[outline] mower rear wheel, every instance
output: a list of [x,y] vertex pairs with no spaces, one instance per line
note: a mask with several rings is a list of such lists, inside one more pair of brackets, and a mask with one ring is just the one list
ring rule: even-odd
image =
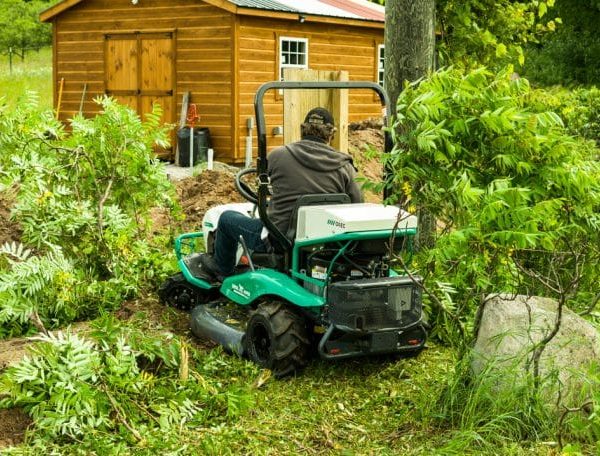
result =
[[168,278],[160,287],[158,291],[159,299],[166,305],[185,311],[189,311],[199,304],[207,302],[207,297],[204,297],[200,291],[186,280],[182,273],[178,273]]
[[277,378],[289,375],[302,368],[308,363],[310,352],[310,342],[307,332],[306,320],[282,302],[262,302],[251,315],[246,327],[245,344],[245,351],[250,359],[262,367],[270,369]]

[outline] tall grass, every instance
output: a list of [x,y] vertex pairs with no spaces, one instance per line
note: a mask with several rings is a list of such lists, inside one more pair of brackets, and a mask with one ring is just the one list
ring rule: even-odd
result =
[[40,109],[52,109],[52,49],[49,47],[37,51],[32,51],[26,54],[24,61],[17,57],[13,56],[12,73],[10,68],[8,56],[0,56],[0,97],[5,99],[9,106],[15,106],[23,96],[29,91],[35,91],[39,96]]
[[[536,387],[533,376],[524,371],[517,357],[506,365],[500,366],[491,361],[477,376],[472,376],[471,365],[472,355],[467,354],[457,365],[439,399],[437,415],[441,422],[452,430],[448,439],[440,450],[442,454],[464,454],[474,451],[481,454],[497,454],[498,448],[508,442],[520,442],[520,445],[538,445],[544,442],[556,448],[557,424],[557,410],[552,407],[542,389]],[[549,384],[555,384],[557,378],[550,374],[543,380]],[[509,372],[515,373],[512,377]]]

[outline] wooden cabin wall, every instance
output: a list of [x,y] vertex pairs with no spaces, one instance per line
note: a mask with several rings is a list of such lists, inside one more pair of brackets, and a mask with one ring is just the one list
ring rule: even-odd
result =
[[228,12],[201,2],[191,2],[187,0],[139,0],[135,6],[130,0],[87,0],[58,15],[54,21],[55,39],[54,101],[56,105],[61,77],[64,81],[60,110],[62,121],[70,118],[79,111],[84,85],[88,84],[82,114],[89,116],[98,111],[98,106],[91,100],[105,91],[105,47],[104,38],[107,33],[173,31],[175,40],[173,60],[175,64],[173,103],[168,122],[179,123],[182,96],[185,91],[192,92],[191,103],[196,103],[201,117],[200,125],[209,127],[217,160],[232,156],[234,115],[233,104],[234,66],[232,56],[235,40],[235,16]]
[[[246,122],[249,117],[254,117],[254,95],[258,87],[265,82],[278,79],[279,62],[278,57],[279,37],[308,38],[308,67],[315,70],[348,71],[350,80],[377,81],[377,49],[379,44],[383,44],[383,28],[353,27],[343,25],[277,20],[262,18],[239,16],[238,21],[238,29],[239,42],[237,51],[238,57],[239,85],[238,91],[239,109],[238,134],[240,139],[235,161],[243,163],[245,152]],[[373,91],[350,91],[349,102],[349,120],[352,121],[381,116],[381,104]],[[282,96],[270,92],[265,95],[265,110],[267,125],[267,141],[269,149],[282,144],[282,136],[271,135],[274,126],[283,126],[283,115]],[[256,157],[256,131],[253,131],[253,152]]]

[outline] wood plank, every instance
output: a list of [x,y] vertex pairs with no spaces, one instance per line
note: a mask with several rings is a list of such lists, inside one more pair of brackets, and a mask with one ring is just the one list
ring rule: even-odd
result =
[[230,123],[231,128],[230,132],[231,136],[231,149],[230,149],[234,159],[238,157],[241,146],[239,131],[236,130],[239,117],[239,79],[240,81],[239,64],[240,53],[239,46],[239,21],[237,15],[231,15],[231,23],[232,33],[230,58],[231,62],[232,88],[230,101],[232,109]]
[[173,41],[170,37],[165,39],[153,39],[148,37],[142,36],[141,45],[141,65],[143,70],[141,73],[141,84],[140,88],[142,91],[155,90],[172,91],[174,86],[173,81],[173,66],[175,66],[173,48]]
[[[348,148],[347,140],[348,118],[348,90],[292,90],[284,91],[283,99],[284,111],[284,140],[286,144],[300,140],[300,126],[307,112],[315,107],[324,107],[332,114],[335,120],[335,125],[340,133],[335,135],[331,146],[346,153]],[[285,81],[341,81],[348,80],[348,72],[337,72],[293,69],[285,69],[284,74]]]
[[137,43],[137,39],[124,39],[114,40],[108,39],[105,44],[106,50],[106,90],[138,90],[138,64]]

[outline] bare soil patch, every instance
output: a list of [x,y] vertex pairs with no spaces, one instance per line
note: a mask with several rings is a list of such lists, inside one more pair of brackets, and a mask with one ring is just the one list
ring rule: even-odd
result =
[[0,410],[0,449],[12,446],[18,445],[24,441],[25,432],[31,424],[32,422],[31,418],[19,408],[12,409],[8,409]]
[[175,184],[176,189],[182,209],[186,217],[184,224],[187,227],[193,227],[200,228],[203,216],[208,209],[214,206],[222,204],[245,201],[235,188],[234,181],[234,174],[228,171],[204,170],[196,176],[191,177],[177,181]]
[[14,339],[0,340],[0,372],[11,365],[15,364],[23,358],[27,352],[27,348],[32,342],[27,338],[12,338]]
[[19,224],[10,220],[10,215],[11,209],[14,203],[11,191],[0,193],[0,246],[7,242],[19,241],[21,237],[22,231]]
[[[381,159],[381,154],[384,149],[384,136],[382,128],[383,126],[381,119],[369,119],[365,121],[349,124],[349,138],[348,145],[350,154],[353,158],[355,166],[358,170],[358,176],[372,182],[380,182],[383,176],[383,169]],[[363,191],[366,202],[380,203],[382,199],[381,196],[370,191]]]

